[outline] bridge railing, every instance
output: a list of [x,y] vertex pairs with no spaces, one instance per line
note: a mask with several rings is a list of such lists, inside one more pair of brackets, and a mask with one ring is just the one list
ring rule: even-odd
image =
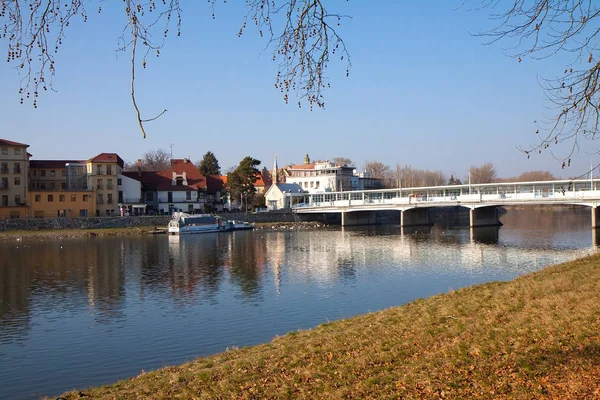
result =
[[588,187],[576,190],[549,190],[545,187],[540,190],[508,191],[486,191],[472,190],[471,194],[455,193],[429,193],[428,195],[406,194],[399,191],[359,192],[347,192],[332,194],[325,201],[323,195],[307,194],[309,200],[293,207],[299,209],[329,207],[350,207],[374,205],[396,205],[401,206],[415,204],[424,205],[428,203],[441,203],[456,204],[461,202],[470,203],[484,202],[503,203],[510,203],[516,201],[556,200],[558,202],[562,201],[600,199],[600,190],[592,190]]

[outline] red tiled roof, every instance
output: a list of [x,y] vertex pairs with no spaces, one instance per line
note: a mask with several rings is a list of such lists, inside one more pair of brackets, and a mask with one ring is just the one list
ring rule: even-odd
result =
[[315,163],[312,163],[308,164],[292,165],[285,167],[288,169],[315,169]]
[[30,160],[30,169],[50,169],[48,168],[60,169],[65,168],[65,164],[69,163],[80,164],[86,162],[81,160]]
[[[203,190],[207,189],[207,178],[203,176],[194,164],[188,161],[185,163],[183,159],[175,160],[171,160],[171,167],[164,171],[140,171],[142,172],[133,171],[123,172],[123,175],[139,181],[144,185],[145,190],[170,191],[178,191]],[[182,176],[185,170],[188,185],[172,185],[173,171],[178,176]]]
[[116,162],[122,169],[124,164],[124,163],[122,158],[117,155],[119,154],[113,153],[100,153],[100,154],[88,160],[88,162],[103,163],[114,163]]
[[27,147],[31,147],[29,145],[12,141],[11,141],[4,139],[0,139],[0,145],[7,146]]
[[[222,191],[225,186],[225,184],[221,176],[215,175],[208,175],[210,176],[206,176],[207,187],[207,191],[210,193],[215,193],[218,191]],[[226,176],[225,179],[226,181]]]

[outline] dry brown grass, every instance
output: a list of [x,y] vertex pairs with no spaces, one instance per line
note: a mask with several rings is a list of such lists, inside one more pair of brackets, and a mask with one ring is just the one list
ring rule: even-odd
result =
[[322,325],[312,330],[290,333],[267,344],[227,352],[175,367],[168,367],[105,387],[67,393],[64,398],[148,399],[239,398],[247,399],[280,398],[329,399],[442,398],[561,398],[600,398],[600,256],[596,255],[542,270],[506,283],[491,283],[463,289],[379,312]]

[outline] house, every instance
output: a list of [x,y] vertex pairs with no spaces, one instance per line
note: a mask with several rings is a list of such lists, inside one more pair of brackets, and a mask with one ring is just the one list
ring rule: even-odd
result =
[[134,179],[140,182],[142,186],[142,200],[147,205],[148,213],[170,214],[178,209],[189,213],[199,213],[204,212],[204,206],[207,200],[207,180],[190,160],[185,159],[172,159],[170,168],[164,171],[141,171],[141,161],[138,159],[138,171],[131,171],[123,173],[124,176]]
[[141,180],[134,176],[128,176],[125,171],[117,176],[118,204],[118,209],[121,216],[140,215],[145,215],[147,206],[144,200],[142,192],[142,184]]
[[30,189],[28,195],[28,205],[30,208],[30,217],[41,218],[72,217],[83,217],[94,216],[97,210],[95,192],[92,190],[70,190],[72,191],[57,189]]
[[17,218],[27,217],[28,211],[26,204],[28,181],[28,167],[30,155],[27,151],[29,145],[2,139],[0,139],[0,219]]
[[311,162],[307,153],[303,164],[297,165],[292,165],[285,167],[286,182],[298,184],[306,191],[310,193],[318,193],[342,191],[357,190],[356,181],[353,177],[354,167],[336,164],[329,161],[323,161]]
[[265,194],[265,198],[268,209],[271,211],[290,208],[292,204],[296,204],[303,201],[306,193],[300,185],[293,183],[279,183],[271,185]]
[[123,160],[115,153],[100,153],[100,154],[86,161],[88,189],[95,189],[96,193],[96,216],[109,216],[118,214],[118,197],[117,176],[122,174],[123,164]]

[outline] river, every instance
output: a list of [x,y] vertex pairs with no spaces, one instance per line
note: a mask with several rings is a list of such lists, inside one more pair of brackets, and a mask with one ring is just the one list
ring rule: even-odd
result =
[[436,224],[430,229],[401,231],[396,225],[315,230],[251,231],[176,237],[159,236],[79,238],[44,240],[0,240],[0,398],[15,399],[57,395],[66,390],[110,383],[167,365],[178,364],[231,348],[263,343],[287,332],[314,327],[321,323],[401,305],[419,298],[489,281],[504,280],[595,251],[598,242],[590,227],[590,209],[511,209],[502,216],[503,228],[451,229]]

